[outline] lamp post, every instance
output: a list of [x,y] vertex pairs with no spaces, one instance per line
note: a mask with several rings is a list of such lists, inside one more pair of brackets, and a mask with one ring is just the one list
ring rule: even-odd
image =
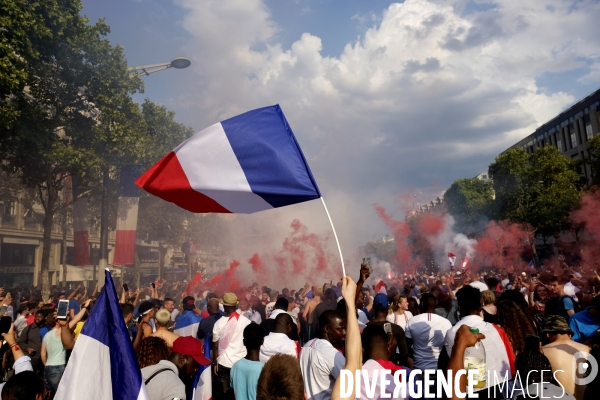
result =
[[191,65],[191,61],[184,57],[176,57],[169,62],[131,67],[128,69],[132,76],[149,75],[152,73],[161,71],[169,68],[182,69],[189,67]]
[[[104,285],[104,273],[102,272],[108,265],[108,198],[107,187],[109,178],[108,169],[103,172],[103,183],[101,205],[101,218],[100,241],[100,256],[98,264],[100,272],[97,275],[99,288]],[[138,66],[128,68],[131,77],[145,75],[165,70],[170,68],[181,69],[187,68],[191,65],[191,61],[184,57],[175,57],[170,62]]]

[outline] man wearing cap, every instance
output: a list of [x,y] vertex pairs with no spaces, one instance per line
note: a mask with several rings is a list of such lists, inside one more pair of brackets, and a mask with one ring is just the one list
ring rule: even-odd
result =
[[571,340],[573,333],[564,317],[556,315],[552,315],[544,318],[541,333],[546,336],[550,343],[543,347],[543,353],[549,360],[552,366],[554,376],[567,391],[575,396],[577,400],[582,400],[585,390],[585,385],[577,385],[574,381],[576,363],[573,362],[575,354],[579,352],[583,353],[586,360],[589,356],[590,347]]
[[225,293],[223,296],[223,304],[225,315],[216,322],[213,328],[213,335],[212,339],[213,343],[212,354],[215,372],[221,384],[223,394],[226,395],[230,388],[230,372],[233,364],[246,356],[247,352],[243,342],[243,330],[252,322],[247,318],[235,312],[239,303],[237,297],[234,293]]
[[187,296],[182,300],[183,308],[183,312],[176,320],[174,328],[174,332],[180,336],[188,336],[197,337],[198,328],[201,321],[202,317],[196,313],[195,306],[195,298],[192,296]]
[[205,366],[210,364],[210,360],[203,355],[201,342],[196,339],[191,337],[181,337],[173,342],[173,348],[168,360],[161,360],[155,365],[146,367],[141,370],[143,378],[150,400],[171,400],[175,398],[186,399],[186,393],[191,392],[193,381],[199,365]]
[[172,348],[174,341],[180,337],[180,335],[169,331],[167,327],[171,321],[171,317],[169,311],[163,308],[157,311],[154,318],[155,320],[156,330],[151,336],[160,338],[164,340],[169,348]]

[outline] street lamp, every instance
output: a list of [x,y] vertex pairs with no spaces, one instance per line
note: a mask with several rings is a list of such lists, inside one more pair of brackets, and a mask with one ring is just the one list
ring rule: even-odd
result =
[[176,57],[169,62],[132,67],[128,69],[131,73],[132,76],[141,75],[149,75],[152,73],[164,70],[170,68],[183,69],[188,67],[191,65],[191,61],[184,57]]
[[[104,283],[104,275],[102,271],[107,267],[108,263],[108,195],[107,190],[109,179],[108,169],[103,172],[103,185],[101,199],[101,218],[100,241],[99,273],[97,277],[100,288]],[[161,71],[169,68],[182,69],[189,67],[192,61],[184,57],[176,57],[169,62],[163,63],[131,67],[128,70],[132,76],[149,75],[152,73]]]

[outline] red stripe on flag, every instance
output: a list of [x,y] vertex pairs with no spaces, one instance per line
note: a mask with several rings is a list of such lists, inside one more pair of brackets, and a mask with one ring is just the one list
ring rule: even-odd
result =
[[115,251],[113,259],[113,264],[124,265],[130,265],[134,263],[134,254],[136,238],[136,230],[116,230]]
[[171,152],[162,159],[136,180],[135,184],[148,192],[167,201],[171,202],[189,211],[205,213],[213,212],[218,213],[227,213],[231,212],[211,198],[197,191],[192,188],[178,159],[174,152]]
[[88,234],[87,230],[85,231],[74,231],[74,266],[81,266],[90,265],[90,257],[88,239]]

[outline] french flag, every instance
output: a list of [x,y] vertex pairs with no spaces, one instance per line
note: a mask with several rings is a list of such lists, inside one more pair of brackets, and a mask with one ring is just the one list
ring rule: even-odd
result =
[[147,171],[136,181],[137,185],[150,193],[194,213],[252,213],[320,198],[321,194],[298,143],[279,105],[275,105],[254,110],[215,124],[195,134],[180,145]]
[[[194,400],[208,400],[212,399],[212,382],[211,365],[204,366],[200,365],[193,385],[193,394],[189,397]],[[210,334],[206,336],[204,343],[204,355],[210,360],[212,359],[211,354],[212,335]]]
[[108,268],[105,272],[105,284],[77,340],[56,393],[55,399],[60,400],[150,400],[149,399],[121,311],[112,279]]
[[113,259],[113,264],[120,265],[130,265],[134,263],[134,255],[135,249],[138,212],[140,190],[135,184],[135,180],[142,172],[141,166],[136,165],[130,165],[122,167],[120,174],[120,190],[118,202],[115,247],[115,253]]
[[448,256],[449,262],[452,270],[453,266],[454,267],[456,260],[457,256],[454,253],[450,252],[449,251]]
[[74,241],[74,266],[83,266],[90,265],[90,252],[88,240],[88,195],[82,195],[84,191],[81,186],[77,177],[73,176],[72,178],[73,204],[73,219]]
[[196,314],[192,311],[188,310],[179,315],[176,320],[175,325],[173,332],[180,336],[188,336],[197,337],[197,333],[202,317]]

